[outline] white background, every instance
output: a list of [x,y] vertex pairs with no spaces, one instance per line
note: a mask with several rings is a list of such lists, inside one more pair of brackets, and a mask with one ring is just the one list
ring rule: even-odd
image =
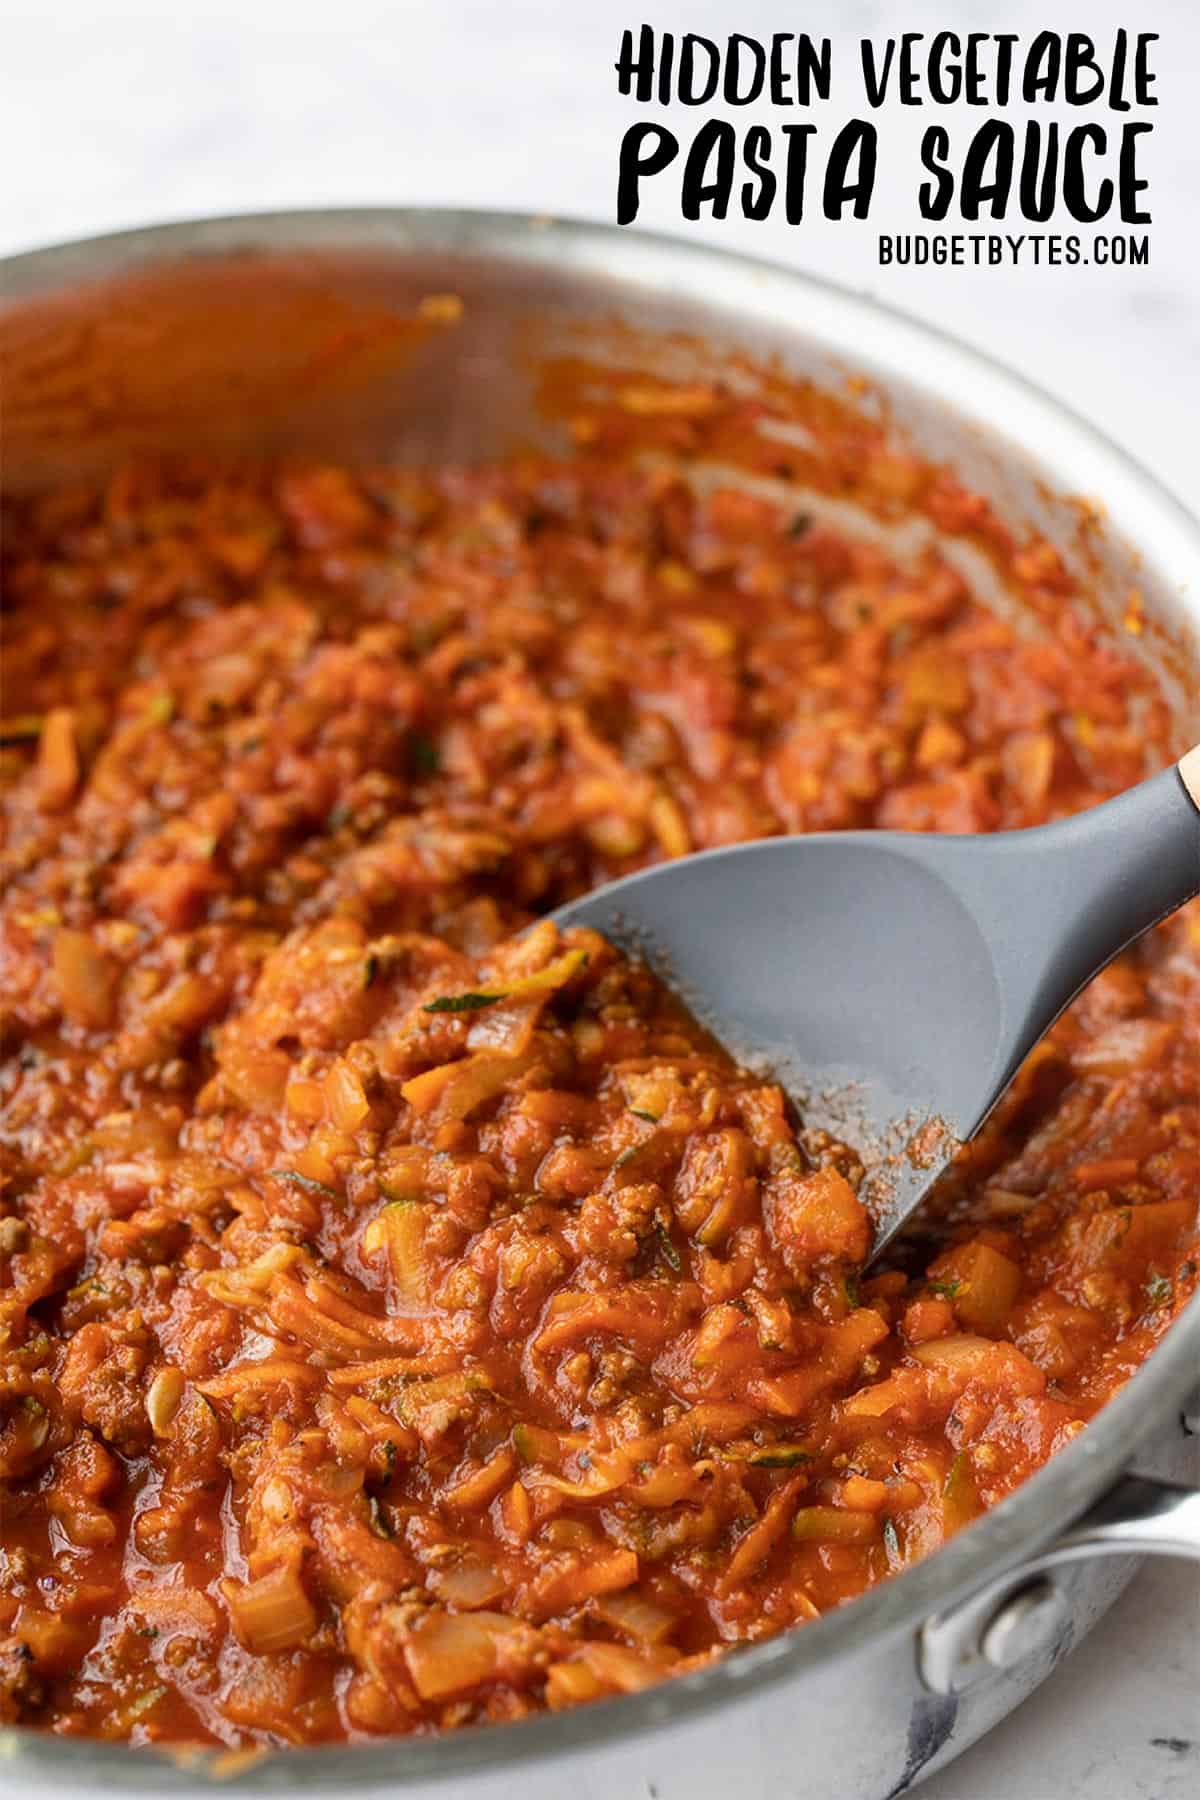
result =
[[[1106,428],[1189,501],[1193,499],[1200,398],[1200,131],[1200,0],[1114,7],[1109,0],[949,0],[939,9],[874,0],[690,0],[690,4],[596,0],[401,0],[388,6],[348,0],[137,7],[51,0],[28,10],[0,1],[0,252],[172,217],[294,206],[409,203],[489,206],[613,218],[618,139],[641,109],[618,95],[613,67],[622,28],[641,24],[718,36],[804,30],[834,38],[834,99],[815,116],[824,139],[844,117],[866,114],[856,69],[858,37],[944,27],[984,31],[1089,30],[1103,46],[1117,26],[1158,31],[1155,130],[1139,155],[1152,184],[1149,268],[888,269],[876,265],[876,233],[916,229],[917,138],[936,116],[961,143],[984,113],[889,107],[879,116],[882,157],[870,221],[830,224],[808,212],[805,224],[681,221],[674,173],[650,183],[639,223],[699,236],[799,265],[889,300],[993,351]],[[1200,1785],[1200,1747],[1179,1751],[1164,1740],[1200,1739],[1199,1591],[1194,1570],[1166,1565],[1145,1570],[1106,1624],[1018,1715],[921,1792],[936,1800],[1191,1800]],[[757,108],[737,121],[775,126],[804,117]],[[683,136],[698,115],[680,110],[672,122]],[[702,1770],[696,1771],[696,1800],[708,1800]]]

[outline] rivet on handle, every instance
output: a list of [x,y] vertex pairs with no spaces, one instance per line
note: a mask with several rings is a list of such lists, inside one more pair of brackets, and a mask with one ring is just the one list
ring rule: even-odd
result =
[[1068,1641],[1069,1612],[1064,1592],[1048,1573],[1062,1565],[1102,1555],[1171,1555],[1200,1560],[1200,1490],[1127,1474],[1058,1541],[994,1579],[960,1603],[927,1620],[917,1636],[917,1666],[924,1685],[936,1694],[959,1694],[1035,1655],[1054,1656]]

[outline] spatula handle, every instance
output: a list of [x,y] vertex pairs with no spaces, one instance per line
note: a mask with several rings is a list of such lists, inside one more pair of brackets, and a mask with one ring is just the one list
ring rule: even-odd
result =
[[1010,956],[1025,967],[1005,970],[1003,984],[1014,997],[1024,993],[1028,1010],[1022,1037],[1031,1044],[1088,979],[1138,936],[1200,892],[1200,745],[1177,764],[1106,803],[1049,826],[990,841],[1012,847],[1014,856],[1006,898],[1018,899],[1011,877],[1023,873],[1025,929],[1020,937],[1010,938]]

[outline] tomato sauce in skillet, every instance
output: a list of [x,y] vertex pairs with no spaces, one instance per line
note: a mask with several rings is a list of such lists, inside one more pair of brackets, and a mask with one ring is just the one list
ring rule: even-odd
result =
[[[1074,1437],[1145,1358],[1194,1287],[1200,1158],[1200,926],[1194,909],[1167,923],[1097,979],[1029,1060],[984,1136],[961,1157],[945,1230],[869,1278],[859,1153],[797,1117],[775,1084],[736,1065],[646,973],[597,936],[536,921],[564,899],[652,860],[771,833],[867,826],[964,832],[1030,825],[1101,800],[1168,760],[1165,710],[1147,673],[1076,611],[1049,545],[1014,551],[1010,574],[1057,607],[1055,634],[1035,637],[990,608],[936,549],[902,566],[881,547],[730,483],[696,491],[662,458],[637,463],[593,443],[569,461],[520,460],[484,470],[123,470],[101,492],[59,492],[14,509],[6,540],[0,1250],[0,1719],[77,1735],[250,1747],[446,1729],[625,1693],[817,1616],[936,1549]],[[979,504],[946,478],[921,501],[950,525]]]

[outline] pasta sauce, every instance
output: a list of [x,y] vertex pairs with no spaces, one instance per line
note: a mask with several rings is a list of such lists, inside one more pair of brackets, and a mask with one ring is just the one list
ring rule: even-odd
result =
[[[1200,932],[1194,910],[1172,919],[1098,978],[1033,1054],[982,1137],[959,1158],[944,1229],[871,1277],[859,1154],[797,1117],[777,1085],[736,1065],[646,972],[592,932],[560,932],[541,916],[587,887],[663,857],[778,832],[868,826],[961,832],[1030,825],[1101,800],[1168,759],[1166,712],[1147,674],[1088,623],[1048,545],[1008,546],[1008,575],[1056,613],[1054,637],[1030,635],[986,605],[935,549],[911,562],[729,482],[698,490],[666,457],[629,458],[617,427],[587,434],[579,457],[473,469],[124,470],[100,492],[57,492],[16,510],[8,532],[4,723],[3,1188],[0,1198],[0,1718],[69,1734],[252,1747],[447,1729],[625,1693],[817,1616],[939,1547],[1073,1437],[1143,1360],[1194,1287],[1200,1116]],[[975,497],[892,459],[879,479],[949,527],[988,521]],[[668,436],[702,406],[649,396],[624,411]]]

